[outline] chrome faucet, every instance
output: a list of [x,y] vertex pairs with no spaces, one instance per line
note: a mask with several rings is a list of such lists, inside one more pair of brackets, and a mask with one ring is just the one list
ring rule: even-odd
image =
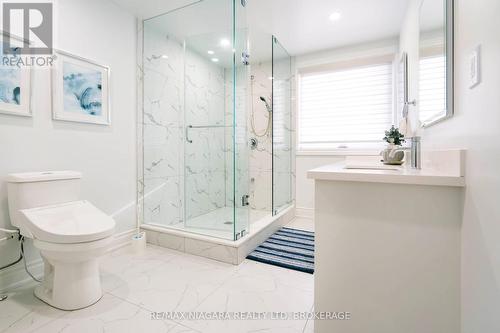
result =
[[418,137],[420,136],[410,137],[410,147],[404,147],[392,150],[390,154],[392,156],[393,156],[399,151],[404,151],[409,150],[410,152],[410,158],[411,168],[416,169],[421,169],[421,144],[420,139],[422,138]]
[[411,159],[411,167],[415,169],[421,169],[421,141],[419,136],[416,136],[411,138],[411,145],[410,149]]

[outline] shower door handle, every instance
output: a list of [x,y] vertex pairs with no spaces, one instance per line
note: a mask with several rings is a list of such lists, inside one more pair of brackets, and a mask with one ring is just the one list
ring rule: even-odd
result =
[[198,129],[217,128],[230,128],[233,126],[217,125],[203,125],[199,126],[187,125],[185,129],[185,137],[187,142],[189,143],[193,143],[193,139],[192,141],[189,137],[189,130],[192,129]]

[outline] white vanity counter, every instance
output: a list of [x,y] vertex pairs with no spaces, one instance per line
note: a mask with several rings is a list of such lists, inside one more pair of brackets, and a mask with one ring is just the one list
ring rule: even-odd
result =
[[373,332],[393,333],[410,332],[460,332],[460,233],[463,205],[463,187],[465,183],[462,165],[463,152],[451,151],[428,156],[421,171],[401,167],[396,170],[345,169],[346,165],[352,167],[384,167],[379,161],[379,157],[370,161],[349,159],[342,163],[324,166],[308,172],[308,177],[315,179],[315,311],[346,311],[352,313],[349,321],[329,320],[315,321],[315,333],[341,332],[346,333]]
[[358,165],[349,165],[343,162],[333,164],[324,166],[308,171],[308,178],[322,180],[350,181],[384,183],[422,185],[447,186],[454,186],[461,187],[465,186],[465,177],[455,174],[444,173],[438,170],[426,169],[416,170],[404,167],[393,167],[394,170],[375,169],[376,165],[372,170],[370,166]]
[[407,166],[387,166],[382,164],[379,157],[364,158],[356,157],[348,157],[346,161],[324,166],[308,171],[308,178],[320,180],[348,181],[401,184],[465,187],[465,179],[463,169],[463,160],[464,152],[460,150],[432,152],[424,154],[425,162],[421,170],[412,169]]

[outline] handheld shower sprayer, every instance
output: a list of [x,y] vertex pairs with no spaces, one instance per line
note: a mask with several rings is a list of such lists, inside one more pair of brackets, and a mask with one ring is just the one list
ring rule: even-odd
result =
[[260,100],[264,102],[266,106],[267,111],[270,113],[272,113],[273,109],[272,111],[272,108],[264,97],[260,96]]
[[272,132],[272,119],[273,111],[272,106],[268,102],[265,97],[259,96],[260,101],[264,102],[267,112],[267,118],[265,114],[261,115],[266,118],[267,122],[265,130],[262,132],[258,132],[255,125],[255,117],[254,102],[256,95],[254,95],[254,76],[251,76],[251,94],[250,94],[252,102],[251,105],[251,109],[250,124],[252,133],[257,137],[266,137],[266,136],[270,137]]

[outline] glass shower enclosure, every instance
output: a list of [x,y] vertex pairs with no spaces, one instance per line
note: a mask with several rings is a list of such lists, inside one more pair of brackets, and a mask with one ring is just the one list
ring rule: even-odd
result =
[[276,214],[289,206],[292,201],[292,155],[291,92],[291,84],[292,80],[291,69],[291,58],[287,51],[279,42],[276,37],[272,36],[272,72],[273,128],[273,140],[272,144],[273,154],[272,164],[273,176],[273,191],[272,195],[273,199],[272,205],[274,214]]
[[[139,193],[140,223],[235,241],[251,232],[251,222],[268,214],[276,213],[291,202],[291,162],[290,131],[284,130],[290,127],[290,58],[274,37],[268,35],[270,58],[261,60],[269,63],[272,73],[265,79],[273,82],[266,104],[267,118],[272,129],[265,135],[270,147],[269,168],[272,172],[272,182],[267,188],[273,203],[260,209],[261,214],[253,214],[255,190],[252,186],[259,177],[252,173],[251,163],[253,149],[250,110],[255,98],[252,94],[252,57],[251,45],[254,38],[248,26],[246,8],[240,0],[206,0],[186,6],[143,22],[142,49],[142,112],[140,116],[140,141],[142,156],[139,166],[140,170]],[[280,187],[280,195],[273,196],[273,187]],[[275,52],[278,57],[275,65],[272,56]],[[274,133],[279,134],[279,140],[274,140]],[[254,34],[262,39],[265,34]]]

